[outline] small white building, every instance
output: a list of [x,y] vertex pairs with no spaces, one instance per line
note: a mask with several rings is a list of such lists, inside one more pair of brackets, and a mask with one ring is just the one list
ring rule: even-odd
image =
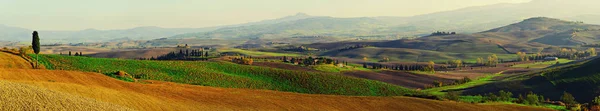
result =
[[556,57],[545,57],[544,60],[547,61],[556,61],[560,58]]

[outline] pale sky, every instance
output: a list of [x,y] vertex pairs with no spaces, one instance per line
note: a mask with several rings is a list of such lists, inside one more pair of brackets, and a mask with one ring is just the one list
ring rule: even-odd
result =
[[154,26],[170,28],[195,28],[224,25],[244,23],[277,18],[295,14],[300,12],[318,16],[349,17],[398,16],[410,16],[457,9],[473,6],[478,6],[502,3],[518,3],[532,1],[530,0],[0,0],[0,24],[37,30],[79,30],[91,28],[100,29],[123,29],[144,26]]

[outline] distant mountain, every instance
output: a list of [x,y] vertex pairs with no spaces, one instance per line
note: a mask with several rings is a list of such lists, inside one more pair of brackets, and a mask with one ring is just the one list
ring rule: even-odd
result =
[[214,31],[181,35],[175,36],[178,37],[206,38],[219,39],[254,38],[285,38],[303,36],[354,36],[365,33],[371,33],[374,29],[388,27],[385,23],[369,18],[344,18],[322,17],[312,17],[314,18],[309,18],[292,21],[281,22],[273,24],[253,25],[246,26],[222,28]]
[[[215,30],[214,32],[199,32],[189,33],[172,36],[171,38],[220,38],[222,37],[221,33],[217,32],[225,30],[229,29],[233,29],[237,27],[248,28],[253,28],[253,26],[257,26],[257,29],[251,29],[252,30],[258,30],[258,28],[264,27],[264,25],[270,25],[284,23],[299,20],[320,17],[318,16],[311,16],[304,13],[297,13],[296,15],[288,16],[280,18],[255,22],[246,23],[242,24],[229,25],[223,26],[218,26],[219,30]],[[231,34],[222,34],[225,36],[231,36]],[[209,34],[216,34],[213,36],[208,36],[206,35],[211,35]],[[234,38],[232,37],[226,37],[229,38]],[[229,32],[232,33],[234,32]]]
[[[137,28],[118,30],[105,30],[89,29],[77,31],[53,31],[37,30],[40,34],[40,38],[43,40],[42,44],[65,43],[94,42],[102,42],[118,40],[147,40],[160,38],[167,37],[179,34],[195,32],[201,32],[214,30],[216,28],[171,28],[149,27],[137,27]],[[34,30],[29,29],[5,26],[0,24],[0,38],[4,41],[31,41],[31,34]]]
[[440,12],[415,16],[407,18],[398,18],[399,21],[404,21],[405,24],[399,24],[405,26],[413,26],[426,27],[432,30],[466,32],[480,32],[485,30],[499,27],[520,21],[524,19],[535,17],[548,17],[568,20],[573,21],[581,21],[591,23],[600,23],[600,16],[592,16],[595,15],[600,15],[600,7],[596,7],[595,0],[533,0],[533,1],[525,3],[508,4],[508,3],[471,7],[456,10]]
[[585,24],[581,22],[575,22],[562,20],[558,19],[543,17],[537,17],[533,18],[527,19],[521,22],[502,27],[490,30],[484,32],[506,32],[527,31],[547,30],[558,31],[565,31],[579,29],[596,29],[600,28],[600,26],[596,25],[591,25]]
[[[211,32],[193,33],[174,36],[177,38],[274,38],[278,37],[283,38],[298,35],[322,35],[347,37],[370,36],[385,37],[395,39],[395,36],[423,36],[435,31],[447,31],[463,33],[476,33],[500,27],[529,18],[536,17],[549,17],[563,19],[573,21],[582,21],[588,23],[600,23],[600,8],[590,3],[594,0],[535,0],[530,2],[510,4],[508,3],[471,7],[456,10],[433,13],[408,17],[371,17],[349,18],[319,17],[315,17],[304,14],[299,14],[278,19],[267,21],[274,24],[259,24],[265,22],[249,23],[252,25],[234,25]],[[346,23],[347,27],[336,27],[341,25],[336,23]],[[357,23],[348,23],[347,20],[356,20]],[[286,22],[272,22],[284,20]],[[289,26],[292,24],[302,26]],[[309,27],[314,29],[304,29]]]
[[[20,28],[16,27],[12,27],[0,24],[0,41],[11,41],[22,40],[26,40],[23,38],[27,38],[30,36],[31,36],[32,31],[28,29]],[[30,40],[32,39],[27,39]]]

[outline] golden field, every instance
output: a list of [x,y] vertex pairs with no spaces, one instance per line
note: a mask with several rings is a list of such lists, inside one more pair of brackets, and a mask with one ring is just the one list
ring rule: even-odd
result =
[[[102,74],[86,72],[36,69],[29,69],[5,67],[16,62],[2,63],[0,70],[0,110],[99,110],[174,110],[178,111],[193,110],[393,110],[416,111],[435,111],[439,110],[458,111],[489,111],[493,110],[502,111],[513,111],[518,110],[531,111],[547,109],[510,105],[483,105],[445,101],[440,101],[406,97],[364,97],[306,94],[293,93],[264,90],[238,89],[207,87],[156,81],[125,82],[111,78]],[[20,63],[27,62],[20,58],[4,53],[0,53],[0,60],[13,61]]]

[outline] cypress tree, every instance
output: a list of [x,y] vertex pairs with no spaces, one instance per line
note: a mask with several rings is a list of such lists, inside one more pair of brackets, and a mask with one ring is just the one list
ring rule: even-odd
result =
[[[39,58],[37,54],[39,54],[40,50],[40,47],[39,36],[37,31],[34,31],[32,34],[32,50],[33,48],[35,55],[36,53],[36,60],[39,60]],[[38,67],[38,62],[36,61],[35,69],[36,68]]]
[[69,56],[72,56],[72,52],[70,50],[68,53]]
[[39,54],[40,50],[40,44],[39,39],[40,41],[38,33],[39,32],[35,31],[31,34],[33,35],[32,47],[34,51],[35,54]]

